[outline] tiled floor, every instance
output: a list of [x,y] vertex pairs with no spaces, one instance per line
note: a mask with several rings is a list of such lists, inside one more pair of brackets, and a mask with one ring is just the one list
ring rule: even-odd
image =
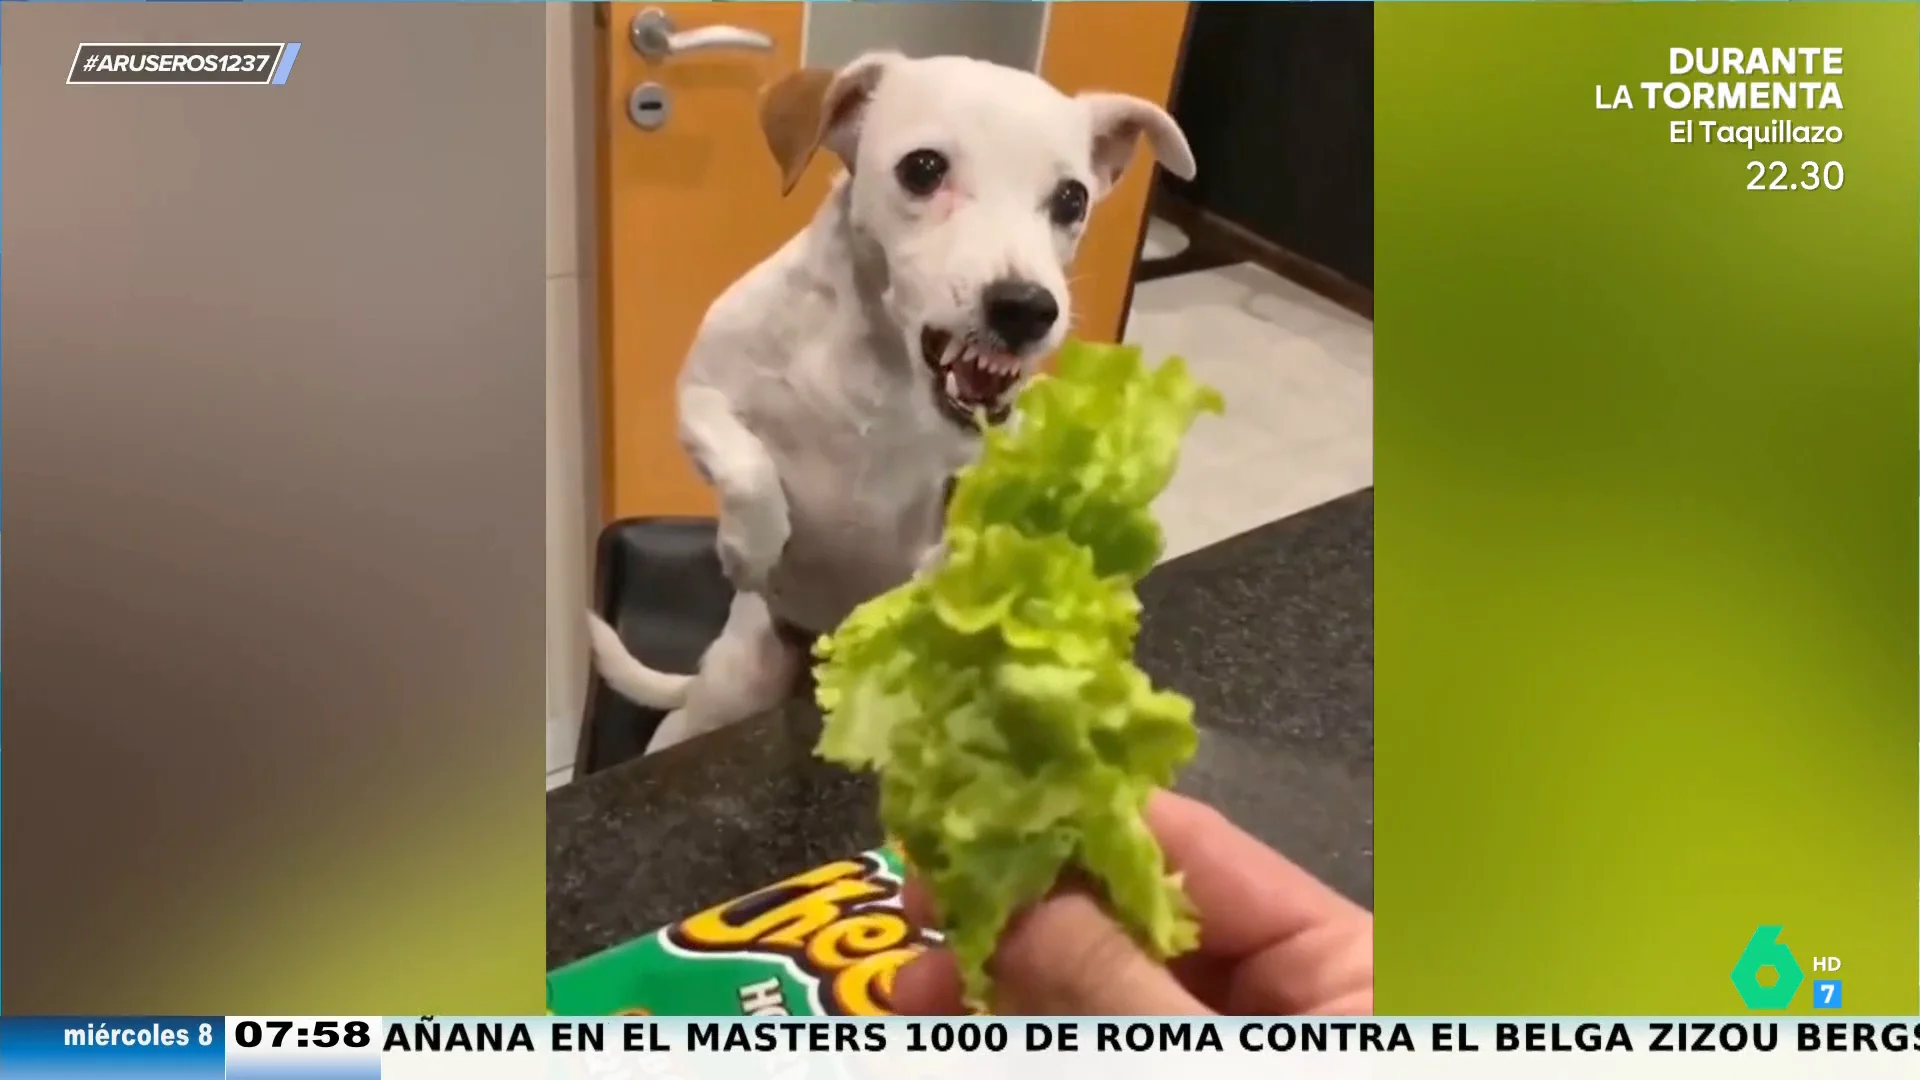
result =
[[[1202,418],[1184,446],[1180,470],[1157,506],[1168,537],[1168,559],[1372,484],[1372,325],[1368,321],[1261,268],[1243,264],[1145,283],[1137,287],[1127,337],[1154,358],[1178,355],[1226,398],[1225,416]],[[1179,249],[1179,235],[1157,221],[1149,234],[1148,253],[1157,256]]]
[[[1127,337],[1156,359],[1178,354],[1227,400],[1225,416],[1203,418],[1189,437],[1177,475],[1157,505],[1168,539],[1166,558],[1174,557],[1373,484],[1372,323],[1262,269],[1243,264],[1144,283],[1137,287]],[[1162,258],[1184,245],[1178,232],[1156,220],[1148,234],[1147,255]],[[572,748],[548,739],[549,788],[565,783],[571,771]]]

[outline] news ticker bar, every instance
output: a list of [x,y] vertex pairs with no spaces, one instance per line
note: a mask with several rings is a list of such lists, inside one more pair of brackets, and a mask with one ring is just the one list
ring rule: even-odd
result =
[[[1912,1017],[1823,1021],[1757,1016],[1730,1018],[1153,1018],[1019,1019],[841,1018],[281,1017],[0,1017],[0,1074],[8,1079],[162,1077],[178,1080],[436,1080],[440,1078],[669,1077],[673,1080],[764,1080],[771,1069],[784,1077],[865,1080],[976,1074],[983,1065],[1007,1080],[1058,1080],[1064,1070],[1132,1080],[1163,1075],[1176,1059],[1208,1058],[1232,1080],[1265,1080],[1278,1065],[1294,1077],[1456,1077],[1536,1079],[1544,1066],[1559,1078],[1618,1076],[1644,1080],[1725,1075],[1750,1080],[1803,1075],[1815,1056],[1822,1076],[1886,1076],[1888,1057],[1920,1061],[1920,1021]],[[1074,1066],[1085,1055],[1102,1061]]]
[[81,43],[76,50],[67,79],[68,85],[285,85],[301,47],[299,42],[281,43]]

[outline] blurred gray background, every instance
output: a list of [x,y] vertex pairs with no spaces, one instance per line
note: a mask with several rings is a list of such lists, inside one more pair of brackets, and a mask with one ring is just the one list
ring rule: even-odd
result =
[[[5,513],[9,529],[3,782],[4,985],[8,1013],[531,1013],[542,1006],[544,859],[536,714],[543,712],[544,44],[539,5],[7,4],[0,19],[4,114],[3,305]],[[65,87],[76,44],[85,41],[302,41],[286,87]]]

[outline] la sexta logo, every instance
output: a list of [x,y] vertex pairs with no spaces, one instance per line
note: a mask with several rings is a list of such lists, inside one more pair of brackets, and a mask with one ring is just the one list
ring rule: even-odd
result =
[[[1776,925],[1764,925],[1755,929],[1731,972],[1731,979],[1745,1007],[1754,1011],[1779,1011],[1789,1008],[1804,979],[1804,973],[1789,947],[1778,940],[1784,927]],[[1762,984],[1761,971],[1771,968],[1774,974],[1771,984]]]

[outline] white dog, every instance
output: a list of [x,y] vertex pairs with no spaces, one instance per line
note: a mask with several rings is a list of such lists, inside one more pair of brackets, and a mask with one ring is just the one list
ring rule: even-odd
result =
[[856,605],[906,580],[938,550],[947,481],[978,450],[978,418],[1004,420],[1017,388],[1068,333],[1070,301],[1066,271],[1086,225],[1087,213],[1116,184],[1144,134],[1159,162],[1177,176],[1192,177],[1195,167],[1185,137],[1163,109],[1135,97],[1097,92],[1069,98],[1032,73],[961,57],[914,59],[885,51],[864,55],[839,72],[799,70],[769,88],[761,107],[765,135],[790,192],[820,147],[836,155],[846,168],[810,225],[725,291],[707,312],[679,379],[680,441],[719,496],[718,551],[737,593],[724,628],[693,676],[656,672],[629,654],[611,627],[591,615],[590,636],[598,670],[610,686],[635,702],[672,711],[653,738],[650,752],[774,707],[793,692],[816,635],[833,630]]

